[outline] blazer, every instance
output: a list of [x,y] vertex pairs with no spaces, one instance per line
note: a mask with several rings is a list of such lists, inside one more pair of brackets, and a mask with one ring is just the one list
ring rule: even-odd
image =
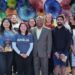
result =
[[32,41],[34,41],[33,52],[33,56],[37,56],[38,55],[40,57],[48,57],[48,53],[50,53],[52,48],[52,35],[51,30],[43,27],[42,31],[40,35],[39,39],[37,39],[36,28],[36,27],[31,30],[34,40]]

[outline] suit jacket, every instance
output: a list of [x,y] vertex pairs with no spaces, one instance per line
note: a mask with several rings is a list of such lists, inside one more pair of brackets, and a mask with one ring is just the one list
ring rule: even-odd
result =
[[38,55],[40,57],[48,57],[48,53],[52,52],[51,51],[52,45],[52,35],[51,30],[43,27],[42,31],[40,35],[39,39],[37,39],[36,28],[35,26],[35,28],[31,30],[34,38],[34,43],[33,52],[33,56],[37,56]]

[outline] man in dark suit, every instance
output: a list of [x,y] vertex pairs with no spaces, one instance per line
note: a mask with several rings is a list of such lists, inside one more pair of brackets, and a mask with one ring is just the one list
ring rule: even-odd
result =
[[[33,55],[34,65],[34,69],[35,75],[40,75],[40,72],[43,74],[41,75],[48,75],[48,57],[50,57],[51,50],[52,46],[52,37],[51,30],[46,28],[43,26],[44,20],[42,16],[38,16],[36,19],[36,25],[37,25],[33,30],[32,28],[32,33],[34,38],[34,42]],[[41,71],[40,71],[40,70],[41,70]]]

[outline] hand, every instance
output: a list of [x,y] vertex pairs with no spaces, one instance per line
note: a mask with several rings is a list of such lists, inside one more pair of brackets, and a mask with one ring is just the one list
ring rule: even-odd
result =
[[75,57],[75,50],[73,50],[73,53]]
[[24,54],[23,53],[19,54],[23,57],[24,57]]
[[24,53],[24,58],[27,58],[29,56],[25,54]]
[[51,54],[52,53],[48,53],[48,58],[50,58]]
[[0,47],[0,52],[3,52],[4,50],[4,49],[1,45]]
[[63,54],[60,54],[60,59],[64,62],[66,62],[67,58],[67,56]]
[[56,56],[58,60],[59,58],[59,53],[57,52],[55,52],[55,56]]
[[73,45],[71,45],[72,52],[74,55],[75,57],[75,49]]
[[28,56],[26,54],[22,53],[23,54],[19,54],[24,58],[27,58]]

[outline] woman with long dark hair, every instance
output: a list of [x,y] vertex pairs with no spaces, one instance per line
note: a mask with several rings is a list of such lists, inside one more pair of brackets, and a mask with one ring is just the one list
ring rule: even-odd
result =
[[36,22],[34,18],[31,18],[28,23],[29,23],[29,25],[31,29],[35,27],[36,26]]
[[1,28],[1,34],[2,38],[1,42],[2,40],[3,53],[4,58],[2,59],[4,59],[3,63],[5,63],[2,65],[5,65],[5,71],[6,69],[5,74],[8,75],[12,75],[12,63],[13,55],[12,50],[13,52],[12,46],[12,42],[14,38],[14,32],[12,30],[12,24],[10,20],[6,18],[5,17],[2,21]]
[[[75,16],[70,16],[69,20],[69,24],[71,28],[72,36],[72,45],[71,43],[72,53],[71,59],[70,62],[71,60],[72,70],[72,75],[75,75]],[[71,54],[71,53],[70,52],[70,54]]]
[[[29,19],[28,23],[29,25],[29,31],[31,31],[35,26],[36,28],[36,22],[34,18],[30,18],[32,19]],[[32,66],[32,75],[36,75],[34,73],[34,68],[33,57],[33,50],[31,54]]]
[[16,63],[17,67],[18,75],[31,75],[31,59],[30,54],[33,48],[33,38],[31,33],[29,33],[28,28],[28,27],[25,23],[21,23],[19,27],[19,30],[17,35],[15,35],[15,39],[13,43],[12,44],[13,48],[17,54],[16,59]]

